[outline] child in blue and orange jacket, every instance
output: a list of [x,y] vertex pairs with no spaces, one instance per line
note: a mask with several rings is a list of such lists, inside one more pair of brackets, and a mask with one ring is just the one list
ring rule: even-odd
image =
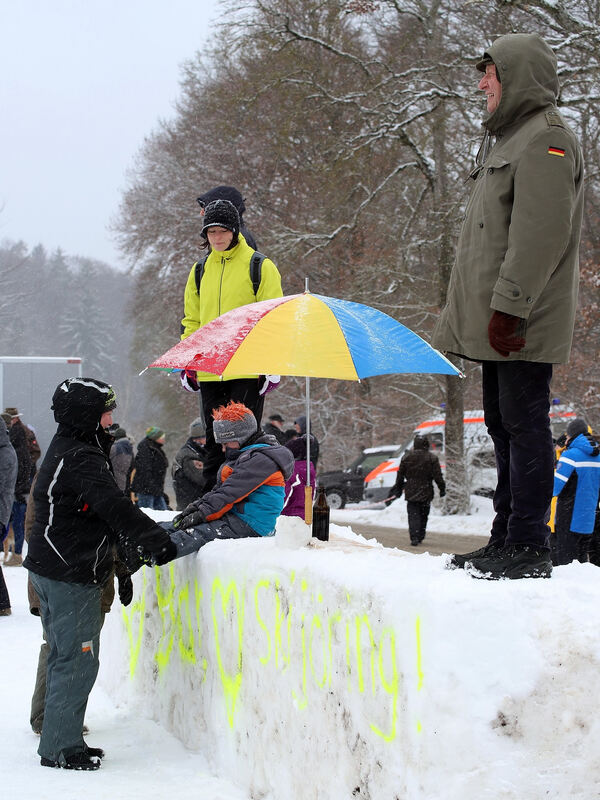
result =
[[232,539],[273,535],[276,521],[283,507],[285,483],[293,468],[292,452],[258,428],[256,420],[250,409],[241,403],[232,402],[213,411],[213,428],[215,440],[221,444],[225,453],[225,460],[218,472],[216,486],[190,505],[170,523],[163,524],[177,548],[176,558],[198,551],[205,544],[216,539]]

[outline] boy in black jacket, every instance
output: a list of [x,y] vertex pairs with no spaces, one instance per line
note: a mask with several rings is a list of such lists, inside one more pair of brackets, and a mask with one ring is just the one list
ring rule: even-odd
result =
[[34,491],[35,517],[24,566],[29,569],[33,585],[40,599],[40,611],[49,646],[45,714],[38,752],[43,766],[83,770],[97,769],[104,754],[100,748],[88,748],[82,737],[83,722],[88,697],[97,676],[101,614],[100,597],[104,583],[112,573],[113,547],[119,539],[129,540],[159,565],[173,558],[174,548],[165,531],[129,501],[118,487],[110,467],[109,454],[113,439],[106,430],[112,423],[112,411],[116,406],[114,390],[104,382],[88,378],[71,378],[62,382],[54,392],[52,407],[58,427],[41,466]]

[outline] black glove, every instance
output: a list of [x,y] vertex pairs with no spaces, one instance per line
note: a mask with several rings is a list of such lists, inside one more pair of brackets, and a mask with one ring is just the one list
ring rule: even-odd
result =
[[508,357],[511,352],[517,352],[523,349],[526,343],[525,337],[516,335],[517,328],[523,320],[519,317],[495,310],[488,325],[488,339],[491,346],[494,350],[504,357]]
[[120,533],[117,543],[117,556],[120,562],[126,567],[130,574],[132,574],[139,570],[143,564],[148,563],[148,559],[144,558],[143,549],[134,541]]
[[[174,517],[172,521],[173,527],[180,529],[190,527],[194,525],[200,524],[206,521],[204,513],[199,511],[197,502],[187,505],[182,512]],[[189,521],[193,518],[194,521]]]
[[446,489],[444,488],[439,491],[439,495],[441,499],[442,498],[445,497],[446,493]]
[[133,583],[130,575],[118,576],[118,592],[120,601],[123,606],[127,606],[131,603],[133,596]]
[[166,564],[175,559],[177,555],[177,547],[174,542],[168,540],[159,553],[153,553],[153,563],[159,566]]
[[201,511],[195,509],[186,515],[184,512],[173,520],[174,527],[181,529],[189,528],[206,522],[205,514]]

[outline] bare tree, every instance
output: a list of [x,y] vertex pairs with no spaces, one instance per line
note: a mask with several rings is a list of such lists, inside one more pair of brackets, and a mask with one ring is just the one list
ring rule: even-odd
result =
[[[199,220],[194,202],[197,193],[218,183],[236,184],[247,196],[247,221],[262,249],[274,258],[282,273],[285,293],[303,290],[306,275],[313,290],[373,304],[427,337],[444,300],[462,208],[468,192],[466,179],[478,145],[482,108],[476,89],[475,59],[495,36],[514,30],[536,30],[546,37],[560,58],[561,102],[597,163],[598,2],[454,2],[439,0],[323,0],[229,2],[226,24],[210,52],[199,54],[185,66],[176,117],[150,135],[133,170],[116,227],[137,276],[136,318],[141,329],[151,327],[158,354],[176,339],[185,279],[199,252]],[[418,419],[445,400],[449,453],[447,510],[463,510],[468,502],[461,449],[463,404],[479,405],[475,365],[466,364],[467,380],[425,378],[372,378],[357,386],[317,381],[314,391],[317,432],[325,441],[324,458],[351,459],[350,438],[368,445],[405,437]],[[288,379],[280,401],[287,416],[298,412],[302,383]],[[184,399],[165,396],[165,405],[179,410]],[[589,264],[597,264],[597,257],[589,251]],[[159,293],[160,310],[151,299]],[[597,191],[587,194],[596,203]]]

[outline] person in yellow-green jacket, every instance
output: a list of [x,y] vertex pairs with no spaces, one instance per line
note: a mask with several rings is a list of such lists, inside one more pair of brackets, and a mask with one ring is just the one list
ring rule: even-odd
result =
[[[184,316],[182,320],[182,340],[223,313],[250,303],[283,296],[280,273],[274,263],[251,248],[240,231],[240,219],[236,208],[230,201],[218,199],[205,206],[201,235],[210,252],[204,260],[194,264],[190,272],[184,294]],[[245,376],[223,381],[218,376],[185,370],[181,374],[182,387],[188,391],[200,391],[206,430],[206,455],[203,472],[206,481],[203,492],[210,490],[215,484],[218,470],[224,458],[221,446],[215,442],[212,426],[212,411],[230,401],[241,402],[251,410],[260,427],[265,394],[278,386],[280,378],[273,375]]]

